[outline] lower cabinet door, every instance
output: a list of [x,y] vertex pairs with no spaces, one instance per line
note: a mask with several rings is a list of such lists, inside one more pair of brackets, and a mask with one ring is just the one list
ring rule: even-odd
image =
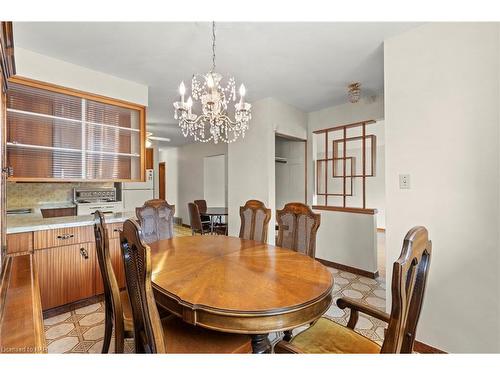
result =
[[39,277],[39,282],[41,293],[42,307],[44,310],[87,298],[95,295],[95,282],[96,252],[94,243],[85,243],[38,250],[34,252],[34,256]]
[[[125,287],[125,275],[123,261],[121,251],[119,238],[109,238],[110,255],[113,268],[117,281],[118,285],[120,289]],[[96,294],[100,294],[104,293],[103,283],[98,261],[96,259],[95,286],[96,284]]]

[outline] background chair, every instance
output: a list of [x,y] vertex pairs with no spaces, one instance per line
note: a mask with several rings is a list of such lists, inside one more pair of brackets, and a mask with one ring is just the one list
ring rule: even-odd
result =
[[152,269],[150,248],[142,239],[141,229],[135,221],[129,219],[124,223],[123,230],[120,234],[121,246],[124,259],[127,287],[129,291],[135,332],[135,347],[137,353],[252,353],[251,340],[248,335],[243,335],[217,332],[190,325],[173,316],[161,320],[155,303],[152,286],[151,275]]
[[313,212],[307,205],[300,203],[287,203],[282,210],[277,210],[278,235],[277,246],[286,248],[300,252],[314,258],[315,256],[316,237],[317,231],[320,225],[320,215]]
[[240,213],[241,223],[239,237],[245,239],[254,240],[262,242],[267,242],[268,225],[271,218],[271,210],[265,207],[262,201],[255,200],[248,200],[245,205],[240,207]]
[[195,233],[199,233],[203,235],[206,234],[211,233],[211,227],[210,222],[202,222],[200,216],[199,210],[197,205],[193,203],[188,203],[188,208],[191,230],[192,228],[192,235],[195,235]]
[[206,222],[210,223],[211,221],[211,219],[209,215],[205,215],[205,214],[207,211],[207,204],[206,200],[194,200],[194,203],[198,208],[200,215],[201,221],[206,223]]
[[133,330],[132,315],[127,291],[120,292],[115,274],[112,265],[109,248],[109,239],[104,217],[101,211],[94,212],[94,230],[97,256],[104,289],[105,313],[105,331],[102,350],[102,353],[108,353],[112,335],[113,327],[115,328],[115,353],[123,353],[124,349],[124,338],[133,338]]
[[[422,307],[432,248],[431,242],[428,238],[428,231],[423,227],[414,227],[406,235],[403,244],[402,252],[393,265],[392,288],[392,306],[390,315],[382,311],[348,298],[341,298],[337,300],[337,304],[341,309],[350,308],[351,312],[347,327],[345,327],[325,318],[321,318],[308,329],[300,333],[289,342],[281,341],[275,346],[275,352],[280,353],[412,353],[416,332],[417,325]],[[354,331],[360,312],[370,315],[388,323],[384,341],[381,347],[367,338]]]
[[136,208],[136,214],[144,234],[145,241],[149,243],[165,239],[169,239],[174,236],[173,221],[175,210],[175,205],[170,205],[165,200],[159,199],[147,200],[142,207]]

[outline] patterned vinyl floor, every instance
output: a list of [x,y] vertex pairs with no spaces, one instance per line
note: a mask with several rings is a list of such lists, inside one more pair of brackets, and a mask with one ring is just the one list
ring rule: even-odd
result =
[[[49,353],[100,353],[104,334],[104,302],[100,302],[55,316],[44,320],[45,332]],[[334,277],[334,286],[333,291],[334,301],[342,296],[358,299],[362,302],[380,309],[385,309],[385,277],[371,279],[335,269],[329,268]],[[356,330],[360,333],[377,342],[382,343],[385,323],[361,313]],[[346,326],[349,317],[349,313],[338,308],[334,302],[330,308],[325,314],[326,317]],[[177,236],[191,235],[191,230],[176,225],[175,230]],[[133,340],[125,340],[125,352],[133,353],[134,349]],[[379,234],[379,253],[384,251],[384,234]],[[273,333],[270,338],[273,343],[280,338]],[[299,332],[306,327],[299,327],[294,330],[294,334]],[[112,339],[110,352],[114,352],[114,345]]]

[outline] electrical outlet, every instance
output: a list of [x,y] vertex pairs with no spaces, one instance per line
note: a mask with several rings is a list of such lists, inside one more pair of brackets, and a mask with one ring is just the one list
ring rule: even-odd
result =
[[410,189],[410,175],[408,174],[400,174],[399,177],[399,183],[400,189]]

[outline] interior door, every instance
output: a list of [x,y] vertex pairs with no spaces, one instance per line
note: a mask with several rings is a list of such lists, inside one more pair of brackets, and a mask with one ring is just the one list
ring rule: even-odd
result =
[[160,164],[159,162],[159,199],[167,200],[166,199],[166,167],[165,162],[161,162]]

